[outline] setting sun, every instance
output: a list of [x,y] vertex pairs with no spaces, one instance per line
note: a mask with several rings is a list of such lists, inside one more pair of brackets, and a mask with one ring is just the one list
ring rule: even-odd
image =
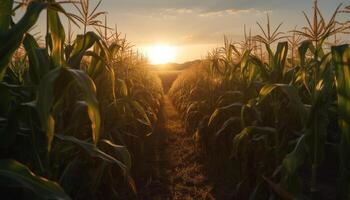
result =
[[175,46],[165,45],[153,45],[155,46],[150,46],[145,49],[145,53],[146,55],[149,59],[152,65],[153,64],[163,64],[171,62],[174,62],[176,58],[176,55],[177,51]]

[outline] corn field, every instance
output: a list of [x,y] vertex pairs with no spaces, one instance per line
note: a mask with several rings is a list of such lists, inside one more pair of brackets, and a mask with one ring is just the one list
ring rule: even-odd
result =
[[[72,1],[46,0],[17,1],[11,0],[0,0],[0,195],[5,199],[139,199],[137,181],[146,164],[146,155],[150,150],[146,144],[156,127],[164,95],[161,80],[148,66],[147,58],[134,51],[131,44],[118,31],[107,26],[107,13],[99,11],[100,1],[92,3],[87,0]],[[349,13],[350,7],[340,5],[329,19],[324,18],[315,0],[311,17],[304,13],[307,26],[286,32],[280,32],[282,24],[273,29],[267,14],[267,24],[256,23],[261,32],[257,36],[245,30],[243,42],[234,42],[225,36],[223,47],[212,50],[204,60],[180,74],[170,88],[169,96],[184,121],[186,133],[191,134],[194,143],[193,150],[201,153],[209,174],[228,179],[235,199],[350,199],[350,48],[348,44],[339,41],[339,35],[348,35],[350,21],[337,21],[337,16]],[[40,13],[46,16],[44,38],[32,33],[38,22]],[[64,9],[64,4],[76,9],[71,13]],[[72,26],[79,28],[80,33],[73,33]],[[64,25],[62,18],[70,23]]]
[[[146,137],[152,133],[153,125],[157,120],[157,114],[163,93],[160,79],[145,67],[147,60],[131,50],[130,44],[118,32],[105,26],[98,18],[106,14],[97,10],[101,0],[94,9],[89,8],[89,1],[83,0],[78,2],[49,0],[16,2],[12,0],[2,0],[0,4],[0,92],[1,98],[0,109],[1,161],[0,159],[1,193],[3,197],[9,196],[13,199],[122,199],[135,197],[136,189],[131,173],[137,169],[138,160],[144,153],[143,143]],[[43,44],[30,31],[36,24],[39,16],[46,9],[47,30]],[[73,37],[70,24],[66,29],[59,16],[66,17],[70,22],[82,28],[82,32]],[[77,7],[77,15],[66,12],[62,6],[65,2]],[[13,18],[20,8],[26,11],[16,24]],[[95,28],[96,32],[88,31],[89,28]]]
[[279,31],[281,24],[274,29],[271,25],[269,16],[267,16],[267,25],[257,24],[261,31],[260,35],[245,34],[244,41],[236,43],[225,38],[224,47],[213,50],[201,64],[180,75],[170,90],[170,96],[185,121],[186,129],[193,134],[193,138],[204,156],[211,172],[217,176],[225,176],[232,179],[236,199],[323,199],[327,193],[327,181],[330,176],[336,195],[328,199],[350,199],[349,158],[349,106],[350,84],[349,45],[339,44],[335,37],[341,34],[347,34],[348,22],[337,22],[335,16],[349,12],[348,7],[339,6],[329,20],[324,18],[315,0],[312,16],[304,15],[308,26],[285,33]]

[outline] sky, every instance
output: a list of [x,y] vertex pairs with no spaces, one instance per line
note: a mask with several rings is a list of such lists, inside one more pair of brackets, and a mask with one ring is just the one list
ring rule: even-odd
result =
[[[160,44],[175,46],[177,50],[177,54],[174,61],[179,63],[204,57],[209,50],[223,45],[223,36],[226,35],[234,41],[238,41],[243,39],[244,24],[254,34],[260,33],[256,22],[266,23],[266,12],[270,13],[272,24],[275,26],[282,22],[281,31],[287,32],[297,25],[300,27],[305,25],[305,21],[303,16],[302,11],[311,12],[312,4],[312,0],[103,0],[99,10],[108,12],[108,24],[111,28],[117,25],[119,31],[126,34],[128,40],[134,45],[136,49],[143,51],[150,46]],[[350,6],[350,0],[319,0],[319,6],[326,16],[330,16],[340,2]],[[95,4],[98,0],[91,0],[91,4]],[[348,17],[350,20],[350,13]]]

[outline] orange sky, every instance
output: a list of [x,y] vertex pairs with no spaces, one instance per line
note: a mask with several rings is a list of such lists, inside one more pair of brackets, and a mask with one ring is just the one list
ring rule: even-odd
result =
[[[108,26],[113,27],[118,26],[119,31],[126,34],[129,41],[138,49],[142,51],[145,47],[157,44],[164,44],[176,46],[177,50],[176,57],[174,61],[179,63],[204,57],[210,50],[223,44],[223,36],[228,35],[232,40],[237,41],[243,39],[244,24],[254,34],[260,33],[256,24],[257,20],[264,24],[266,19],[266,12],[270,13],[273,26],[284,21],[281,31],[287,32],[297,25],[300,27],[305,25],[305,21],[301,11],[310,12],[312,5],[312,0],[103,0],[100,10],[108,12]],[[319,0],[319,4],[323,12],[328,16],[332,13],[339,3],[344,2],[346,6],[350,4],[350,0]],[[45,17],[42,16],[38,29],[44,29],[44,27],[39,27],[45,24]],[[98,0],[91,0],[92,5],[96,4]],[[66,8],[74,12],[73,6]],[[78,29],[75,33],[82,33]],[[349,15],[346,19],[350,19]]]

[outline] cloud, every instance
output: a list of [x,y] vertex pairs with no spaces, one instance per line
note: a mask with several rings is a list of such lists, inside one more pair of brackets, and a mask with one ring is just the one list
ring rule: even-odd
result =
[[244,9],[235,9],[231,8],[233,9],[229,9],[214,11],[206,11],[199,14],[199,16],[204,17],[219,17],[231,15],[249,14],[260,14],[264,12],[266,11],[264,11],[258,10],[254,8]]
[[169,8],[164,10],[167,11],[165,12],[176,14],[190,14],[195,12],[195,10],[194,9],[184,8]]
[[234,8],[219,10],[213,10],[203,9],[195,8],[197,9],[183,8],[167,8],[163,9],[154,9],[151,11],[145,12],[141,15],[146,15],[149,17],[156,19],[163,19],[167,20],[170,19],[174,19],[178,17],[183,17],[188,14],[188,17],[223,17],[236,15],[247,14],[254,14],[254,15],[263,13],[266,11],[262,10],[259,10],[254,8],[244,9],[238,9]]
[[[312,4],[312,0],[104,0],[101,6],[107,9],[113,7],[115,12],[128,12],[144,10],[149,10],[170,9],[179,11],[200,10],[207,12],[216,12],[228,10],[244,10],[252,8],[263,11],[264,10],[292,10],[290,9],[298,10],[302,10],[306,8],[311,8]],[[331,8],[336,7],[337,4],[345,0],[319,0],[321,7],[326,7]],[[185,10],[181,9],[186,8]]]
[[[108,8],[108,6],[113,7],[120,11],[125,11],[126,8],[129,11],[151,10],[166,9],[175,10],[181,12],[185,11],[187,14],[187,11],[200,10],[208,12],[212,12],[225,10],[238,9],[248,9],[252,7],[257,9],[269,7],[272,4],[269,2],[278,2],[282,1],[286,2],[288,0],[270,0],[266,1],[258,0],[140,0],[105,0],[102,5]],[[292,0],[295,1],[301,1],[299,0]]]

